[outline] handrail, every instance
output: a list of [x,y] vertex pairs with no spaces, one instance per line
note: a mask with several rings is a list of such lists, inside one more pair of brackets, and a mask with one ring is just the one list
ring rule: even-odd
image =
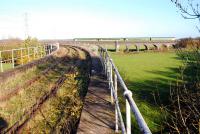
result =
[[[118,132],[118,119],[119,117],[122,131],[123,134],[131,134],[131,119],[130,110],[132,111],[134,115],[139,126],[141,132],[145,134],[151,134],[151,132],[145,121],[138,108],[135,102],[132,97],[132,92],[129,90],[128,89],[121,76],[117,68],[112,60],[109,55],[107,51],[107,49],[105,49],[100,46],[99,45],[100,51],[100,56],[104,63],[104,68],[105,74],[107,77],[109,81],[109,88],[111,92],[111,102],[113,102],[113,98],[114,96],[115,110],[116,126],[116,130],[114,131]],[[117,93],[117,87],[115,83],[117,83],[117,79],[120,84],[123,90],[125,99],[126,99],[126,129],[125,127],[121,113],[118,100]],[[114,74],[114,83],[113,80],[113,72]]]

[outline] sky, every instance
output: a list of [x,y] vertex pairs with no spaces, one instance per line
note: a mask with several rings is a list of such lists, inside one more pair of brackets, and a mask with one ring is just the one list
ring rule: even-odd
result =
[[[61,39],[84,38],[90,38],[131,37],[174,37],[178,38],[189,37],[196,37],[200,35],[196,27],[200,23],[196,20],[185,20],[180,14],[180,13],[171,0],[0,0],[0,39],[13,38],[19,38],[24,39],[26,34],[32,37],[35,37],[39,39]],[[27,14],[27,19],[26,19],[25,14]]]

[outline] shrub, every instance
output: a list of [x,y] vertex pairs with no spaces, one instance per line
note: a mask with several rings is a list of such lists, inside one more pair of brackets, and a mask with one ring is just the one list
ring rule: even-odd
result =
[[173,87],[170,93],[170,105],[165,108],[167,109],[165,109],[169,114],[166,123],[170,132],[173,133],[199,133],[200,127],[200,75],[200,53],[199,49],[193,49],[193,51],[178,51],[179,58],[180,57],[183,61],[184,65],[180,68],[180,75],[181,77],[177,80],[182,82],[177,82],[175,87]]

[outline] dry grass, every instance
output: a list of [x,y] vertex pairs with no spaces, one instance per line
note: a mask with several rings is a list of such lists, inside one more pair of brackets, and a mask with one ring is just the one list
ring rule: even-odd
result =
[[[74,69],[73,74],[65,72],[75,64],[79,65],[83,65],[81,64],[82,62],[86,66],[86,54],[81,51],[76,51],[72,49],[68,52],[63,49],[55,56],[58,58],[64,58],[64,60],[58,64],[56,64],[56,67],[51,70],[40,78],[38,81],[34,82],[31,86],[25,87],[15,96],[5,102],[0,103],[0,117],[7,122],[8,125],[7,128],[11,126],[22,117],[25,112],[30,109],[30,107],[34,105],[36,101],[51,89],[53,85],[61,76],[66,75],[67,79],[63,85],[58,91],[57,95],[55,97],[51,98],[42,105],[41,109],[37,112],[36,116],[30,121],[25,129],[29,129],[34,128],[35,132],[39,131],[43,133],[43,130],[52,130],[52,128],[47,126],[45,119],[46,117],[50,121],[53,127],[53,130],[59,130],[59,126],[66,126],[63,124],[66,120],[63,122],[61,122],[69,116],[70,121],[75,119],[75,125],[80,113],[82,105],[80,94],[83,86],[87,85],[86,82],[88,80],[88,76],[84,66],[83,67],[84,69],[81,69],[80,66]],[[51,61],[41,65],[28,70],[28,71],[21,73],[10,79],[5,83],[1,83],[1,87],[2,95],[12,91],[8,90],[19,85],[23,85],[24,82],[40,74],[40,72],[56,61],[52,60]],[[73,58],[77,56],[77,53],[79,57],[79,61],[75,62]],[[62,114],[65,118],[61,118],[60,114]],[[64,53],[65,57],[59,54]],[[81,70],[85,73],[80,74]],[[56,108],[61,107],[60,111]]]

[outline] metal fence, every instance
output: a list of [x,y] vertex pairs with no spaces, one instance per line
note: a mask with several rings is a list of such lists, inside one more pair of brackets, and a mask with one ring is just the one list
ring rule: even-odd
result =
[[53,44],[50,44],[33,47],[19,48],[18,49],[4,50],[0,51],[0,72],[3,72],[8,69],[15,68],[16,66],[25,64],[33,60],[41,58],[50,54],[54,51],[58,49],[59,49],[59,44],[57,43]]
[[[99,52],[104,65],[103,64],[105,73],[109,82],[109,87],[111,95],[111,102],[115,104],[115,131],[118,132],[119,130],[119,122],[120,124],[122,133],[125,134],[131,134],[131,111],[132,111],[139,126],[141,133],[147,134],[151,134],[151,132],[145,121],[138,108],[135,102],[132,97],[132,92],[129,90],[128,89],[119,73],[117,68],[112,60],[109,55],[107,51],[107,49],[105,49],[99,46]],[[124,99],[126,100],[126,127],[125,125],[120,108],[119,103],[117,92],[118,88],[118,81],[123,90]]]

